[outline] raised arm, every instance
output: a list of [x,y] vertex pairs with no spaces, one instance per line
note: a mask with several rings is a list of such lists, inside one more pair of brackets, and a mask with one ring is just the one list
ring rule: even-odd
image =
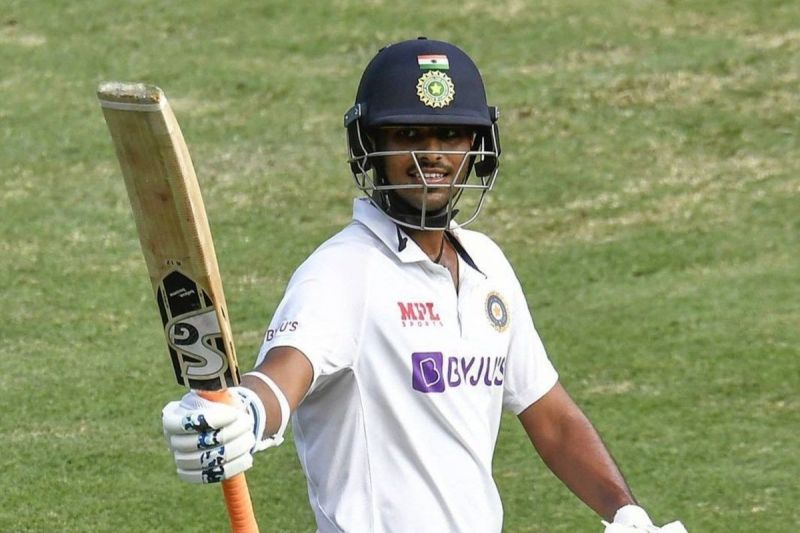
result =
[[[264,361],[253,370],[268,376],[284,395],[287,401],[290,411],[294,411],[309,390],[313,377],[313,369],[311,364],[302,352],[290,346],[277,346],[268,352]],[[266,410],[267,423],[263,437],[271,436],[278,432],[283,421],[279,401],[275,394],[265,382],[253,375],[244,374],[241,385],[253,390],[262,401]]]
[[169,402],[162,412],[162,421],[167,442],[174,457],[179,478],[192,483],[216,483],[232,477],[252,466],[252,453],[281,444],[289,415],[298,405],[309,389],[313,376],[313,367],[307,358],[297,348],[277,347],[269,351],[264,361],[254,370],[244,375],[240,386],[229,388],[233,403],[225,404],[208,401],[192,390],[179,401]]

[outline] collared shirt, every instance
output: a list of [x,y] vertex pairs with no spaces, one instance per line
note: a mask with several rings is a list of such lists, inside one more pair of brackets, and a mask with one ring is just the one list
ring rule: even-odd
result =
[[310,391],[291,418],[297,451],[307,479],[309,496],[320,532],[499,532],[502,528],[502,505],[490,470],[503,407],[517,415],[551,389],[558,379],[534,327],[521,286],[503,253],[486,235],[463,229],[451,229],[459,254],[459,287],[457,292],[448,269],[434,262],[388,218],[365,198],[354,202],[353,222],[318,248],[295,272],[266,334],[257,363],[275,346],[292,346],[304,353],[313,366],[314,378]]

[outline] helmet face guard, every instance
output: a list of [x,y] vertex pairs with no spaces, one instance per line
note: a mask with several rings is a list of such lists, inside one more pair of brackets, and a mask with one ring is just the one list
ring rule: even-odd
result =
[[[407,227],[424,230],[449,228],[452,222],[462,226],[474,221],[482,207],[486,193],[492,189],[497,175],[500,150],[497,124],[498,110],[487,105],[483,83],[477,67],[465,53],[451,44],[421,38],[392,45],[381,50],[366,68],[360,83],[355,105],[345,114],[350,168],[357,187],[396,223]],[[475,131],[473,144],[468,151],[385,151],[375,141],[377,128],[388,126],[465,126]],[[425,179],[419,157],[431,153],[462,156],[462,162],[452,183],[430,183]],[[422,183],[393,185],[386,180],[383,159],[393,156],[411,156]],[[446,206],[436,209],[427,207],[427,192],[442,188],[451,189]],[[397,194],[401,189],[416,189],[422,191],[422,206],[413,208]]]

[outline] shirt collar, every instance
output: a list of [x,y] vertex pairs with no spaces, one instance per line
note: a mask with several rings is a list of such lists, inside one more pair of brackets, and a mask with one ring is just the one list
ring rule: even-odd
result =
[[408,263],[429,260],[428,257],[410,237],[367,198],[358,198],[354,200],[353,219],[366,227],[383,242],[385,246],[395,254],[401,262]]
[[[402,263],[409,263],[423,261],[430,261],[430,259],[410,237],[381,210],[377,207],[367,198],[354,199],[353,219],[365,226],[383,242],[385,246],[395,254]],[[458,228],[451,226],[449,233],[455,237],[456,243],[456,249],[460,256],[474,269],[480,273],[480,270],[458,240]]]

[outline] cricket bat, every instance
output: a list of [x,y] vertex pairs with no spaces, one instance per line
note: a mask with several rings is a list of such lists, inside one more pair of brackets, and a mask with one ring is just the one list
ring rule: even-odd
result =
[[[97,92],[123,174],[142,249],[163,325],[172,366],[178,383],[195,390],[209,400],[225,402],[231,401],[225,388],[239,384],[238,367],[218,265],[202,196],[190,156],[177,120],[162,90],[155,86],[138,83],[107,82],[100,85]],[[232,529],[236,533],[258,532],[244,473],[221,482]]]

